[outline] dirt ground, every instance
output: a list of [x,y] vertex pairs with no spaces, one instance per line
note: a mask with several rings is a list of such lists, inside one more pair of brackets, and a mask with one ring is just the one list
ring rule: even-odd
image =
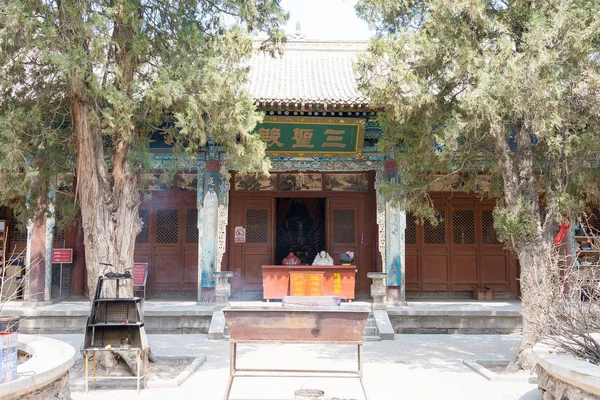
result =
[[[194,361],[195,357],[157,357],[156,363],[148,362],[148,381],[155,380],[166,380],[173,379]],[[117,367],[108,369],[98,368],[96,372],[96,376],[135,376],[125,363],[119,363]],[[71,381],[85,380],[85,360],[78,358],[69,372],[69,377]],[[92,363],[90,358],[89,367],[91,377],[92,375]]]

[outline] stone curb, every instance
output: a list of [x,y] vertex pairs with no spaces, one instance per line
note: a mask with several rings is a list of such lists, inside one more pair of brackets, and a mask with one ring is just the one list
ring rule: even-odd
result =
[[[157,380],[153,381],[149,380],[147,382],[147,388],[158,388],[175,387],[179,386],[189,378],[206,360],[206,356],[201,356],[195,358],[190,365],[189,365],[181,372],[175,378],[162,380]],[[159,358],[167,358],[172,359],[185,358],[187,357],[156,357]]]
[[[146,385],[146,389],[155,388],[161,388],[178,387],[188,379],[206,360],[206,356],[198,356],[174,378],[169,379],[151,380],[147,380]],[[90,391],[98,389],[114,389],[120,385],[127,385],[120,383],[126,380],[121,381],[115,380],[103,380],[99,379],[96,385],[96,389],[92,389],[92,384],[90,384]],[[69,381],[69,387],[84,390],[85,388],[85,377],[82,378],[75,381]],[[156,356],[157,359],[188,359],[191,357],[181,356]],[[144,390],[142,382],[139,389]],[[127,381],[135,384],[135,380],[131,380]],[[131,388],[135,388],[132,384]],[[90,376],[90,382],[92,379]]]
[[519,381],[528,382],[530,375],[518,374],[498,374],[486,368],[486,366],[504,366],[508,364],[510,360],[503,360],[496,359],[492,360],[464,360],[462,363],[489,381]]
[[18,334],[19,349],[31,354],[31,358],[17,367],[17,379],[0,385],[0,399],[6,399],[19,398],[24,395],[35,391],[53,382],[68,372],[68,371],[74,363],[76,353],[75,348],[68,344],[59,340],[48,338],[42,336],[22,334]]

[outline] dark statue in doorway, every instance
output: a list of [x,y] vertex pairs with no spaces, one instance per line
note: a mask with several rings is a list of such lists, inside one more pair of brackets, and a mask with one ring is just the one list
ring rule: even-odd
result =
[[301,264],[309,265],[312,257],[319,251],[322,242],[320,224],[319,219],[313,222],[308,230],[304,227],[303,220],[294,218],[286,220],[278,230],[277,235],[278,244],[284,246],[297,257],[300,259]]

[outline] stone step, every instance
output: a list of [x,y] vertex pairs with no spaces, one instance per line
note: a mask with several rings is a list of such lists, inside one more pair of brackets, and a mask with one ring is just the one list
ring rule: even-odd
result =
[[522,332],[522,316],[516,311],[481,312],[447,311],[434,311],[424,312],[406,311],[400,309],[392,311],[388,310],[388,314],[395,333],[418,334],[509,334]]
[[[446,309],[424,310],[404,309],[399,307],[387,310],[392,328],[391,333],[426,333],[499,334],[518,333],[522,331],[522,320],[519,311],[490,311],[470,310],[466,311],[454,309]],[[31,308],[23,306],[2,313],[8,314],[10,312],[21,317],[19,332],[24,333],[36,334],[51,333],[83,333],[89,311],[89,303],[79,307],[67,308],[63,304],[59,310],[48,307]],[[174,333],[184,334],[189,333],[208,334],[213,311],[207,307],[185,307],[179,308],[156,307],[146,311],[144,321],[147,334]],[[367,321],[367,328],[375,325],[375,318],[371,315]]]
[[222,310],[218,310],[213,313],[208,333],[208,340],[224,340],[224,334],[226,323],[224,314]]
[[366,336],[379,336],[379,331],[377,327],[366,327],[363,335]]
[[363,342],[368,342],[381,341],[381,338],[377,335],[375,336],[363,336]]
[[373,312],[371,311],[367,319],[365,329],[363,335],[363,341],[377,341],[381,340],[379,333],[379,329],[378,329],[376,320],[375,320]]

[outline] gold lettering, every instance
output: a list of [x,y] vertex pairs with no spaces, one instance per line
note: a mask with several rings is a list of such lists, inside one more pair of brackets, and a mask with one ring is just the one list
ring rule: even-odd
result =
[[343,141],[343,136],[346,132],[343,130],[328,129],[324,132],[326,136],[326,142],[323,143],[322,147],[324,148],[328,147],[333,148],[346,148],[347,144],[345,143],[335,143]]
[[293,139],[296,143],[292,145],[292,148],[307,148],[311,149],[315,146],[309,142],[312,140],[313,133],[313,129],[307,129],[297,128],[292,132],[294,132]]
[[276,128],[270,128],[272,129],[264,128],[260,128],[258,132],[261,138],[267,145],[268,148],[275,145],[279,147],[283,147],[283,144],[279,140],[281,133],[280,129]]
[[341,281],[341,274],[339,273],[334,273],[334,286],[333,291],[334,289],[334,294],[338,294],[342,292]]

